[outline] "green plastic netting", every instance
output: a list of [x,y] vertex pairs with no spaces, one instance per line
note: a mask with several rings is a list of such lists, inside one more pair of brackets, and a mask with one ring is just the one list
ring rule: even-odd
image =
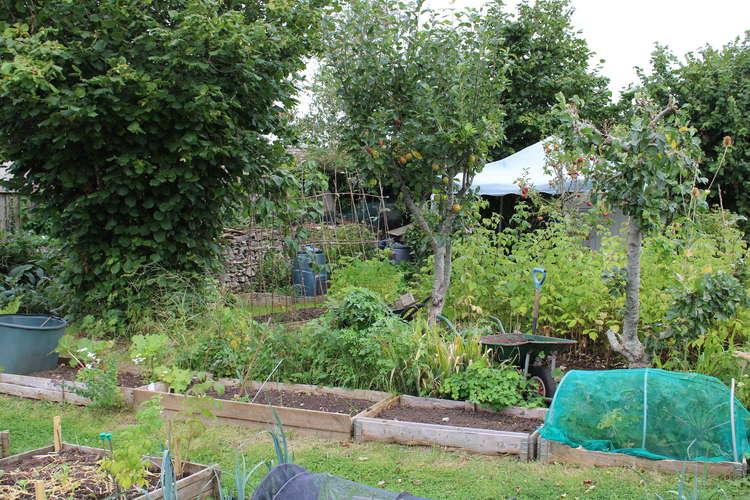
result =
[[730,389],[718,379],[698,374],[673,372],[656,369],[632,369],[600,371],[572,371],[566,374],[558,388],[540,433],[543,438],[594,451],[614,452],[654,459],[671,459],[695,461],[730,461],[737,462],[750,455],[748,432],[750,428],[750,414],[737,399],[732,397]]

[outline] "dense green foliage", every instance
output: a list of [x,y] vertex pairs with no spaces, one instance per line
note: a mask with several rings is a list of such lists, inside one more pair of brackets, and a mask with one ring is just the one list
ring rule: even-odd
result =
[[282,142],[268,137],[287,138],[286,113],[294,103],[295,73],[304,67],[303,59],[316,45],[321,12],[318,0],[289,3],[192,0],[158,1],[144,0],[35,2],[31,0],[7,3],[0,7],[0,60],[0,147],[11,161],[12,184],[39,206],[38,213],[49,220],[48,228],[63,239],[70,257],[68,281],[80,292],[88,293],[88,308],[127,284],[122,277],[152,263],[175,270],[204,271],[214,260],[225,214],[249,187],[270,193],[283,182],[274,170],[286,157]]
[[[555,334],[598,340],[616,320],[624,303],[624,288],[618,278],[625,263],[625,252],[622,235],[605,237],[601,250],[595,251],[583,244],[590,228],[584,221],[567,219],[549,222],[534,230],[518,231],[511,226],[498,233],[493,232],[497,222],[489,220],[476,224],[456,245],[455,273],[459,277],[449,295],[447,313],[460,320],[476,319],[478,313],[499,315],[510,328],[528,329],[534,292],[529,272],[536,264],[548,270],[548,278],[543,287],[540,325]],[[743,274],[748,250],[737,225],[713,226],[723,216],[717,212],[699,216],[695,223],[683,221],[664,228],[662,234],[650,234],[644,238],[642,262],[642,296],[641,323],[647,332],[665,332],[668,310],[684,295],[695,293],[705,273]],[[717,307],[728,307],[722,295],[705,298]],[[517,214],[521,220],[534,211],[525,203],[520,205]],[[599,231],[607,230],[605,218],[599,216]],[[704,319],[714,321],[714,313]],[[705,323],[702,328],[709,329],[712,323]]]
[[[508,330],[530,331],[534,289],[529,272],[535,266],[544,267],[549,274],[542,291],[539,323],[542,334],[578,339],[580,352],[607,356],[604,339],[607,329],[619,327],[624,306],[626,250],[622,233],[604,237],[601,249],[593,250],[583,244],[590,231],[609,232],[609,220],[597,210],[585,219],[553,216],[544,225],[533,228],[529,224],[539,208],[533,204],[535,197],[519,205],[514,220],[500,232],[495,232],[498,220],[490,219],[468,225],[466,234],[456,241],[454,267],[456,278],[447,298],[446,315],[464,324],[472,324],[489,314],[500,317]],[[750,320],[750,311],[745,302],[748,291],[746,276],[747,246],[731,214],[718,212],[697,213],[695,219],[682,219],[646,235],[643,240],[639,334],[656,365],[668,369],[696,371],[717,377],[728,384],[733,377],[742,383],[737,388],[745,402],[750,401],[750,369],[731,354],[733,350],[748,350],[750,339],[746,333]],[[418,290],[429,290],[429,266],[414,287]]]
[[17,301],[19,305],[18,311],[22,313],[48,313],[63,314],[66,310],[67,289],[60,279],[62,273],[64,260],[56,241],[30,232],[22,231],[11,233],[0,231],[0,293],[0,308]]
[[750,300],[745,286],[737,277],[722,271],[711,273],[706,273],[696,279],[689,290],[674,290],[674,301],[665,315],[665,322],[673,324],[674,333],[686,340],[694,340],[705,334],[710,328],[727,321],[737,316],[738,312],[750,306]]
[[377,294],[384,302],[391,304],[402,294],[405,288],[404,271],[389,261],[387,254],[370,259],[364,260],[355,260],[348,264],[335,270],[332,279],[329,284],[328,294],[335,297],[341,295],[348,287],[355,286],[367,289]]
[[[750,90],[744,83],[750,70],[750,34],[747,33],[718,50],[709,46],[687,55],[684,61],[678,60],[668,48],[658,46],[652,56],[652,70],[650,74],[641,73],[642,82],[651,94],[662,100],[667,95],[673,95],[697,130],[697,136],[706,159],[702,167],[702,175],[712,182],[710,197],[712,203],[722,203],[725,208],[744,216],[750,215],[750,202],[745,194],[750,183],[750,112]],[[724,136],[732,136],[734,147],[725,149]]]
[[611,119],[612,108],[607,78],[599,74],[598,68],[589,68],[592,53],[580,33],[572,24],[573,7],[570,0],[524,0],[518,7],[517,16],[508,16],[506,7],[499,3],[491,4],[489,16],[499,35],[497,47],[492,48],[499,58],[508,60],[507,89],[503,97],[505,112],[505,140],[492,151],[492,159],[500,159],[536,142],[552,133],[556,125],[552,111],[555,101],[554,96],[560,92],[567,96],[577,95],[585,100],[586,106],[581,112],[595,123],[601,123],[606,119]]
[[229,377],[244,380],[264,380],[273,373],[273,380],[379,390],[419,395],[436,395],[445,378],[464,369],[470,363],[483,357],[483,350],[477,341],[477,335],[487,332],[478,329],[463,336],[428,328],[422,319],[409,325],[393,315],[378,295],[364,288],[350,287],[331,303],[331,309],[321,317],[299,328],[257,323],[246,308],[217,304],[189,321],[177,317],[161,324],[159,330],[169,333],[175,345],[185,347],[175,350],[171,357],[180,367],[199,372],[209,372],[218,377]]

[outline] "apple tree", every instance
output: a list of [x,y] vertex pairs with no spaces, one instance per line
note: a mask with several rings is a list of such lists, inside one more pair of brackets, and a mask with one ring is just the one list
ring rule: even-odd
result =
[[325,57],[321,65],[321,78],[335,97],[334,115],[337,141],[341,148],[351,153],[372,178],[378,178],[397,192],[414,220],[427,235],[434,257],[432,292],[428,315],[432,322],[442,310],[451,277],[451,236],[476,172],[483,168],[490,149],[502,139],[502,97],[505,86],[505,60],[497,56],[497,31],[479,11],[469,11],[446,17],[425,9],[420,2],[393,2],[382,0],[354,0],[337,18],[334,30],[327,36]]
[[[697,128],[702,150],[705,156],[702,172],[712,183],[709,201],[746,217],[750,216],[750,198],[746,195],[750,182],[750,95],[750,87],[746,83],[750,74],[750,31],[719,49],[707,46],[678,59],[667,47],[657,46],[652,55],[652,67],[649,73],[641,71],[640,76],[644,86],[656,99],[668,94],[676,96],[690,120]],[[726,135],[732,135],[734,147],[727,149],[723,141]],[[746,233],[750,232],[750,226],[746,220],[739,221]]]
[[698,167],[699,141],[694,128],[689,127],[686,118],[672,99],[663,109],[639,94],[621,122],[608,129],[599,129],[579,116],[580,99],[567,102],[561,95],[558,110],[561,126],[558,133],[571,157],[570,161],[577,164],[592,184],[591,197],[593,203],[601,202],[620,209],[629,219],[627,230],[627,278],[624,317],[622,331],[607,330],[607,337],[613,349],[628,360],[630,367],[649,366],[649,357],[638,335],[639,314],[640,262],[643,234],[657,229],[671,217],[688,216],[702,197],[695,185],[702,181]]

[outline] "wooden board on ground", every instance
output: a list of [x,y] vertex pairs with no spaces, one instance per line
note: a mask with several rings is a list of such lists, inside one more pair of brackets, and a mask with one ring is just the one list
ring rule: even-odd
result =
[[[176,482],[176,495],[181,500],[194,500],[212,498],[219,498],[220,476],[220,470],[218,465],[208,466],[186,462],[183,469],[187,476]],[[14,466],[30,457],[54,453],[54,446],[48,446],[0,459],[0,469]],[[64,443],[62,445],[63,450],[72,449],[97,455],[105,455],[110,451],[102,449]],[[159,488],[137,497],[133,500],[159,500],[163,498],[162,488]],[[160,465],[162,459],[151,457],[145,457],[156,466]]]
[[[83,383],[72,381],[63,381],[47,378],[24,375],[8,374],[0,373],[0,394],[54,402],[63,402],[78,405],[85,406],[91,403],[89,399],[80,396],[71,391],[71,387],[86,387]],[[124,402],[128,405],[133,405],[133,392],[134,388],[120,387]],[[162,384],[148,384],[142,388],[151,388],[155,390],[166,387]]]
[[[331,439],[351,440],[353,416],[346,414],[229,400],[213,398],[209,409],[216,417],[216,423],[230,423],[256,429],[267,429],[275,423],[274,410],[279,417],[285,429],[305,434]],[[371,401],[374,405],[393,396],[388,393],[376,391],[335,388],[310,385],[277,383],[266,383],[263,390],[274,390],[338,396],[345,398]],[[136,406],[156,396],[160,397],[160,403],[163,409],[172,414],[186,410],[186,395],[138,388],[133,391],[134,402]],[[254,381],[248,383],[249,390],[256,390],[263,384]],[[238,384],[236,380],[221,380],[225,384]],[[359,414],[368,412],[371,407]]]
[[[521,461],[533,460],[536,448],[535,433],[513,432],[403,421],[389,420],[377,417],[380,413],[394,406],[402,406],[416,408],[463,409],[469,411],[490,411],[478,408],[473,403],[411,396],[397,396],[379,404],[354,418],[354,439],[361,441],[372,441],[391,442],[409,445],[443,446],[457,448],[476,453],[492,455],[517,455]],[[509,408],[498,413],[525,418],[533,418],[544,419],[547,409]]]
[[537,459],[544,463],[561,463],[611,467],[631,467],[639,469],[646,469],[678,474],[697,474],[701,476],[705,473],[714,477],[740,478],[747,475],[747,461],[743,459],[742,463],[730,462],[703,462],[672,460],[655,460],[618,453],[611,453],[587,450],[581,447],[576,448],[554,441],[547,440],[540,437],[537,440]]
[[0,431],[0,458],[6,458],[10,453],[9,436],[10,432],[9,430]]

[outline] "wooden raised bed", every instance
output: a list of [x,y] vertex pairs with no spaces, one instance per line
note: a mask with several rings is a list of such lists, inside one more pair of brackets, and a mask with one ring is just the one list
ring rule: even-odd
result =
[[[267,429],[270,424],[275,424],[274,410],[278,415],[285,429],[309,435],[332,439],[351,440],[353,415],[281,406],[213,398],[212,411],[218,423],[226,423],[237,424],[256,429]],[[298,384],[268,383],[263,386],[264,391],[282,391],[332,395],[350,399],[369,400],[374,405],[393,396],[388,393],[376,391],[335,388]],[[189,396],[139,388],[133,391],[134,404],[139,405],[158,395],[161,399],[161,406],[165,412],[177,412],[185,410],[185,400]],[[247,385],[252,390],[257,390],[262,384],[258,382],[252,382]],[[236,381],[222,380],[224,384],[236,384]]]
[[[183,469],[187,476],[176,482],[177,496],[180,500],[188,500],[212,498],[219,498],[220,472],[218,465],[208,466],[186,462]],[[31,457],[50,454],[54,453],[54,446],[49,446],[0,459],[0,469],[7,469]],[[62,450],[74,449],[84,453],[90,453],[99,456],[105,455],[109,452],[103,449],[62,443]],[[133,500],[158,500],[164,498],[161,488],[133,498]],[[161,459],[146,456],[158,469]]]
[[747,461],[738,462],[705,462],[670,460],[655,460],[618,453],[603,452],[587,450],[581,447],[573,448],[564,444],[537,436],[537,459],[543,463],[561,463],[611,467],[632,467],[640,469],[648,469],[671,473],[697,474],[702,475],[706,473],[711,476],[720,477],[741,478],[747,475]]
[[[413,422],[378,418],[379,414],[394,406],[431,409],[462,409],[468,411],[492,412],[479,408],[474,403],[410,396],[397,396],[381,403],[354,418],[354,440],[390,442],[412,445],[443,446],[457,448],[480,454],[497,455],[503,454],[516,455],[523,461],[534,460],[536,447],[536,433],[515,432]],[[547,408],[509,408],[497,413],[505,415],[526,418],[544,419]]]
[[[62,402],[84,406],[91,403],[90,399],[79,396],[70,390],[70,386],[85,387],[83,383],[72,381],[64,381],[47,378],[24,375],[6,374],[0,373],[0,394],[22,397],[26,398],[56,402]],[[124,402],[129,405],[133,405],[133,392],[135,388],[120,387]],[[141,387],[145,389],[160,390],[167,387],[161,383],[155,383]]]

